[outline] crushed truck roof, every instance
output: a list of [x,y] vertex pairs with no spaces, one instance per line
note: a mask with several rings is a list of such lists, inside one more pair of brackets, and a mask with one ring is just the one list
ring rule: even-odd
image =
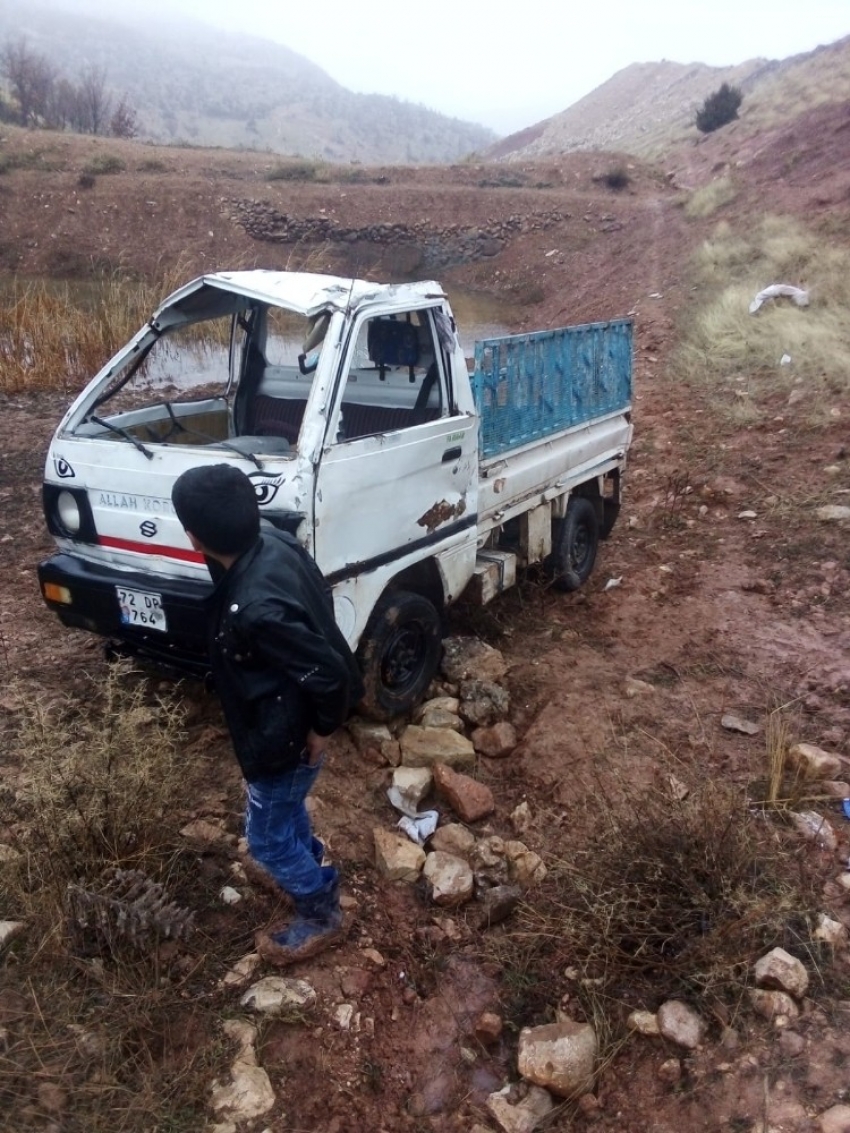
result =
[[445,293],[439,283],[432,281],[391,284],[374,283],[363,280],[321,274],[264,270],[249,270],[217,273],[202,276],[192,281],[170,295],[155,313],[153,321],[157,324],[164,313],[175,308],[185,311],[207,306],[207,300],[215,307],[214,294],[222,292],[281,307],[309,316],[330,309],[356,309],[362,305],[384,302],[414,303],[443,297]]

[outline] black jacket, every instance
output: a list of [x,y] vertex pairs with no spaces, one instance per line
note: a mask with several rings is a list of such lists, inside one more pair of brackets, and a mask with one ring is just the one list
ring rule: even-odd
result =
[[336,623],[330,590],[314,561],[292,535],[265,527],[256,544],[222,574],[210,599],[210,654],[213,677],[242,771],[248,781],[267,779],[296,765],[311,729],[324,736],[337,730],[364,692],[357,663]]

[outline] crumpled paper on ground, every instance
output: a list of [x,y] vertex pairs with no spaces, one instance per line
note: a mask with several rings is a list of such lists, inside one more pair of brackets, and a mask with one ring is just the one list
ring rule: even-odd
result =
[[439,818],[439,813],[434,810],[425,811],[418,813],[415,805],[397,786],[392,786],[387,791],[387,797],[394,808],[402,813],[403,817],[398,821],[397,826],[413,841],[421,846],[435,832]]

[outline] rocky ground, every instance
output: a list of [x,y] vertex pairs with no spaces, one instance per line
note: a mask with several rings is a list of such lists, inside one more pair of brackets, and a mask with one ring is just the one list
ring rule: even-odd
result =
[[[779,711],[792,741],[813,743],[835,755],[850,780],[850,637],[848,521],[819,519],[820,507],[850,504],[849,387],[835,395],[825,427],[807,426],[784,401],[747,428],[715,417],[670,363],[677,334],[698,301],[688,284],[688,256],[710,225],[684,217],[681,191],[734,164],[748,187],[727,214],[733,224],[758,213],[765,186],[775,185],[784,210],[839,227],[847,218],[850,180],[834,123],[823,135],[833,147],[828,194],[800,160],[784,174],[788,137],[775,137],[750,156],[726,152],[722,138],[674,158],[665,172],[634,166],[628,188],[616,192],[604,181],[617,157],[572,155],[547,167],[382,171],[363,183],[294,184],[264,181],[265,155],[160,151],[111,142],[128,168],[80,188],[81,169],[100,142],[6,131],[4,153],[43,153],[0,177],[3,266],[30,273],[78,272],[92,262],[142,272],[183,255],[188,272],[239,263],[357,267],[375,274],[412,271],[510,298],[517,329],[632,314],[637,328],[634,443],[623,512],[586,588],[561,596],[532,579],[482,612],[455,611],[452,634],[479,638],[501,653],[516,744],[460,769],[491,792],[493,810],[462,822],[446,791],[422,803],[472,831],[477,844],[518,843],[553,868],[613,788],[636,791],[671,769],[688,786],[710,777],[743,783],[766,776],[766,732]],[[242,996],[268,969],[251,965],[224,985],[225,974],[252,951],[253,932],[286,911],[274,898],[236,872],[240,790],[215,702],[191,688],[188,756],[200,785],[178,818],[195,851],[204,894],[199,935],[186,948],[200,975],[164,984],[174,1026],[158,1055],[225,1044],[226,1066],[215,1065],[221,1091],[229,1090],[231,1070],[261,1092],[247,1130],[454,1130],[530,1128],[486,1105],[491,1094],[519,1080],[516,1025],[548,1022],[570,988],[568,974],[552,971],[546,1010],[522,1018],[491,946],[512,924],[483,927],[480,903],[435,907],[420,886],[391,878],[384,856],[375,852],[399,818],[386,796],[398,754],[392,743],[339,734],[316,792],[315,821],[345,879],[348,927],[342,946],[298,969],[297,1010],[278,1022],[256,1014]],[[774,1022],[748,1010],[725,1024],[709,1017],[696,1046],[639,1034],[600,1069],[581,1106],[550,1113],[548,1129],[834,1132],[850,1128],[846,978],[840,950],[827,995],[818,976]],[[61,628],[39,601],[34,565],[51,550],[39,507],[45,447],[66,402],[63,395],[4,396],[0,427],[4,521],[0,545],[0,655],[4,801],[25,773],[14,738],[22,700],[85,695],[87,677],[102,678],[101,644]],[[0,1115],[2,1128],[75,1129],[84,1088],[50,1064],[18,1112]],[[20,1054],[30,1010],[25,929],[0,973],[0,1020],[8,1061]],[[822,911],[850,924],[850,906],[839,881],[850,851],[839,800],[819,804],[836,832],[836,848],[799,841],[828,881]],[[546,883],[523,874],[527,902],[546,902]],[[728,713],[759,726],[752,736],[722,725]],[[0,811],[0,843],[15,837],[13,814]],[[242,894],[238,906],[218,901],[225,884]],[[810,122],[797,147],[808,152],[816,125]],[[0,893],[0,918],[16,919]],[[465,251],[456,263],[449,252],[459,238]],[[224,1103],[210,1121],[230,1120]]]

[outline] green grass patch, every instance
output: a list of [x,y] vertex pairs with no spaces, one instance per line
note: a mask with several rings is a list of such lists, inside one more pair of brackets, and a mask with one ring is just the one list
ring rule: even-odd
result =
[[109,175],[123,172],[127,169],[126,162],[115,154],[104,153],[96,155],[89,160],[83,167],[83,173],[91,175]]
[[303,160],[293,160],[278,164],[266,171],[264,180],[271,181],[313,182],[324,179],[320,175],[325,169],[320,163]]

